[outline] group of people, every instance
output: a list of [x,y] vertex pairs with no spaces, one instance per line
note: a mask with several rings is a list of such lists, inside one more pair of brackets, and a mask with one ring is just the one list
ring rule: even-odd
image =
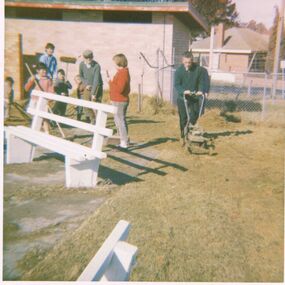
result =
[[[188,115],[190,115],[190,127],[194,128],[197,121],[204,109],[205,101],[199,96],[189,96],[195,91],[197,95],[208,94],[210,86],[209,76],[207,70],[196,63],[194,63],[191,51],[186,51],[182,56],[182,63],[177,69],[175,73],[175,82],[174,86],[178,95],[177,103],[179,116],[181,141],[183,147],[185,143],[185,133],[184,129],[188,122]],[[106,70],[107,79],[109,86],[110,103],[118,108],[118,112],[114,115],[114,119],[117,130],[120,137],[120,148],[128,148],[129,142],[126,115],[129,103],[130,85],[130,77],[127,58],[124,54],[116,54],[113,58],[117,71],[112,79]],[[51,43],[47,43],[45,47],[45,52],[39,59],[36,69],[37,73],[31,76],[25,85],[25,89],[28,93],[33,89],[54,93],[64,96],[69,96],[69,90],[73,88],[71,84],[65,77],[65,71],[62,69],[57,69],[57,61],[54,55],[55,46]],[[94,60],[93,52],[90,50],[83,51],[83,60],[79,65],[79,74],[75,76],[74,80],[76,84],[75,96],[80,99],[98,102],[102,102],[103,90],[103,83],[100,64]],[[76,115],[78,120],[83,120],[89,123],[95,124],[95,112],[91,109],[79,107],[76,107]],[[5,81],[9,95],[5,97],[5,119],[9,112],[8,106],[13,100],[13,86],[14,82],[12,78],[7,77]],[[64,116],[66,112],[67,104],[60,102],[56,102],[52,108],[52,112],[59,115]],[[43,130],[48,133],[50,128],[50,124],[48,120],[43,120]],[[36,103],[37,98],[30,98],[30,106]],[[190,110],[190,114],[186,113]],[[84,114],[84,119],[81,118]]]
[[[117,130],[120,137],[120,143],[119,147],[123,148],[127,148],[129,143],[128,134],[128,128],[126,120],[126,114],[129,103],[130,83],[130,77],[127,58],[124,54],[116,54],[113,58],[117,71],[112,79],[107,70],[107,78],[109,86],[110,102],[118,108],[118,112],[114,115],[114,119]],[[54,55],[55,46],[51,43],[48,43],[45,48],[45,53],[39,59],[36,69],[37,72],[35,76],[31,76],[25,86],[26,93],[34,89],[40,90],[46,92],[55,93],[64,96],[69,96],[69,91],[72,87],[71,83],[65,77],[65,73],[63,69],[57,70],[57,61]],[[102,103],[103,94],[103,83],[100,64],[94,60],[93,52],[90,50],[83,51],[83,60],[79,65],[79,74],[75,76],[76,90],[76,98]],[[81,120],[83,115],[85,116],[84,121],[95,124],[95,114],[93,109],[77,107],[77,119]],[[64,116],[66,111],[67,103],[56,102],[52,109],[52,113]],[[43,128],[45,132],[49,133],[50,124],[48,120],[43,120]],[[36,103],[37,99],[32,96],[30,100],[30,106]]]

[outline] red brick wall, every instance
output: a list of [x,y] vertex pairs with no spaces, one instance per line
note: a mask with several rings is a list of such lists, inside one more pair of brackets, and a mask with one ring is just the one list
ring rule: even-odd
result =
[[15,83],[14,85],[15,95],[15,99],[21,99],[23,96],[22,67],[23,69],[22,63],[21,56],[20,58],[21,52],[21,35],[17,33],[13,32],[10,33],[5,35],[5,57],[4,72],[4,76],[10,76],[14,79]]
[[[85,49],[89,49],[93,50],[95,58],[101,66],[103,78],[105,82],[104,89],[108,88],[105,75],[107,69],[114,74],[115,70],[112,60],[113,55],[117,53],[124,53],[128,58],[131,75],[131,84],[132,92],[138,92],[138,85],[141,81],[142,63],[139,57],[139,52],[143,52],[150,62],[155,65],[156,61],[156,51],[158,48],[163,49],[163,38],[167,37],[167,45],[171,44],[172,38],[172,25],[167,25],[163,28],[163,22],[152,24],[95,23],[91,22],[54,21],[6,19],[5,22],[6,27],[5,31],[7,39],[6,46],[7,51],[12,44],[10,35],[15,32],[23,34],[23,51],[24,55],[32,55],[38,53],[44,52],[44,47],[47,42],[53,42],[56,45],[55,54],[58,60],[60,56],[72,56],[76,57],[80,56]],[[156,87],[154,70],[149,68],[145,64],[144,79],[144,92],[151,95],[155,93]],[[73,84],[73,78],[78,72],[80,59],[77,64],[73,64],[69,66],[69,79]],[[59,68],[65,68],[65,64],[59,61]],[[165,93],[170,91],[165,89]],[[169,62],[172,59],[168,58]]]
[[249,64],[248,59],[248,55],[240,54],[221,54],[220,59],[220,65],[219,69],[223,71],[238,72],[247,72],[248,64]]
[[[131,86],[132,92],[138,92],[138,84],[141,83],[141,74],[144,69],[144,84],[143,88],[145,94],[153,95],[156,91],[156,78],[154,69],[150,68],[139,59],[139,52],[143,52],[152,65],[156,65],[157,61],[156,52],[158,48],[163,50],[168,62],[171,63],[172,59],[172,47],[175,45],[178,54],[180,49],[184,51],[189,41],[190,34],[187,28],[173,16],[168,14],[158,13],[153,13],[153,23],[149,24],[113,23],[78,21],[80,17],[88,17],[89,20],[94,16],[98,22],[101,16],[100,13],[95,15],[85,14],[75,16],[71,13],[63,15],[67,21],[28,20],[22,19],[14,19],[10,18],[5,20],[6,30],[5,28],[6,39],[6,51],[11,43],[11,34],[20,32],[23,36],[23,51],[24,55],[33,55],[44,52],[44,47],[47,42],[52,42],[56,45],[55,54],[58,60],[60,56],[72,56],[76,57],[80,56],[85,49],[89,49],[93,50],[95,58],[101,66],[104,83],[104,89],[108,88],[105,75],[107,69],[114,74],[115,70],[112,60],[113,55],[117,53],[124,53],[128,58],[131,77]],[[160,81],[163,86],[163,94],[167,100],[171,93],[171,72],[166,70],[160,73]],[[68,79],[73,83],[73,78],[78,72],[79,59],[77,63],[69,65]],[[65,68],[65,64],[59,61],[59,68]],[[174,28],[176,36],[172,37]],[[182,29],[181,34],[178,32]]]

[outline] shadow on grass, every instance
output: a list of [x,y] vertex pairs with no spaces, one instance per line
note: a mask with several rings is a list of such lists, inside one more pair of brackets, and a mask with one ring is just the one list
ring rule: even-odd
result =
[[157,145],[168,142],[174,142],[179,140],[175,138],[163,137],[165,138],[158,138],[147,142],[142,144],[131,146],[132,147],[128,148],[128,151],[132,151],[134,150],[141,149]]
[[254,132],[250,130],[246,130],[244,131],[233,131],[217,132],[211,132],[213,133],[208,132],[204,133],[204,135],[206,138],[210,138],[215,139],[219,137],[233,136],[237,136],[251,134]]
[[[126,150],[120,149],[123,152],[133,157],[139,158],[142,162],[146,161],[147,163],[154,162],[160,165],[153,168],[140,164],[138,164],[127,159],[113,155],[112,153],[108,153],[108,158],[120,163],[139,170],[143,172],[138,172],[138,177],[145,174],[152,173],[156,175],[164,176],[168,174],[164,169],[170,167],[186,172],[188,169],[180,165],[160,159],[154,158],[134,151],[141,149],[170,141],[177,141],[177,139],[171,138],[159,138],[154,140],[153,140],[144,144],[132,146]],[[110,149],[114,150],[119,149],[113,145],[109,145]]]
[[53,152],[51,153],[45,153],[33,159],[33,161],[42,161],[47,160],[54,159],[58,160],[62,162],[65,162],[65,157],[62,155],[58,153]]
[[71,142],[72,141],[76,139],[91,138],[93,138],[93,134],[86,134],[82,135],[75,135],[71,137],[70,138]]
[[[131,116],[127,116],[127,123],[128,125],[143,124],[155,124],[164,123],[164,121],[159,121],[144,119],[140,119],[139,117]],[[108,116],[107,123],[106,127],[109,128],[115,128],[114,118]]]
[[[103,179],[111,180],[113,184],[120,185],[132,182],[137,182],[144,181],[140,178],[137,177],[150,173],[161,176],[164,176],[168,174],[165,170],[166,168],[171,167],[186,172],[188,169],[180,165],[160,159],[145,155],[135,151],[138,150],[160,144],[165,143],[169,141],[178,141],[174,138],[159,138],[148,142],[144,144],[132,146],[130,149],[124,150],[120,150],[125,154],[129,155],[129,158],[134,157],[139,159],[142,163],[136,163],[125,157],[120,157],[119,152],[115,155],[109,152],[108,154],[108,158],[118,163],[131,168],[138,170],[138,175],[131,175],[118,169],[113,168],[105,166],[100,164],[98,176]],[[40,156],[34,159],[34,161],[38,161],[54,159],[64,162],[64,156],[57,153],[45,153]],[[154,162],[160,165],[156,167],[152,168],[144,164]],[[114,150],[118,149],[116,146],[109,145],[110,149]]]
[[153,120],[141,119],[133,117],[127,117],[127,121],[128,125],[135,124],[153,124],[164,123],[164,121],[157,121]]
[[139,182],[144,180],[138,178],[116,170],[102,165],[100,165],[99,170],[98,176],[103,179],[107,179],[112,181],[113,184],[119,185],[123,185],[127,183],[134,182]]

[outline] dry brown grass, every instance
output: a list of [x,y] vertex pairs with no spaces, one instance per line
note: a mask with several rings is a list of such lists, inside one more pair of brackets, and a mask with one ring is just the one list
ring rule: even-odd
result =
[[284,114],[284,109],[279,109],[276,121],[262,123],[245,113],[241,113],[241,122],[237,123],[229,122],[219,115],[219,111],[213,110],[206,112],[200,123],[204,129],[215,134],[216,156],[200,156],[190,155],[180,147],[178,140],[178,117],[169,109],[170,113],[158,112],[153,116],[153,109],[144,104],[145,111],[140,114],[135,112],[136,103],[130,106],[129,119],[137,122],[129,125],[132,141],[158,142],[153,147],[160,151],[159,159],[170,164],[166,166],[156,159],[147,164],[149,168],[162,170],[166,173],[162,176],[154,172],[149,172],[142,176],[142,182],[133,182],[116,187],[109,199],[73,233],[67,233],[66,237],[47,253],[43,259],[31,269],[28,265],[22,280],[76,280],[79,275],[118,221],[123,218],[132,224],[129,241],[138,247],[137,265],[132,272],[131,281],[188,281],[283,282],[283,236],[284,138],[284,130],[278,118]]

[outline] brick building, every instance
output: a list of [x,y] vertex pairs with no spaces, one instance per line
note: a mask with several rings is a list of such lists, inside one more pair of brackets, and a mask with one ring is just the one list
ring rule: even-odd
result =
[[[213,70],[228,72],[264,72],[265,68],[265,64],[268,47],[269,36],[258,33],[247,28],[231,28],[225,31],[223,23],[217,27],[214,39]],[[196,58],[199,58],[200,62],[203,66],[208,66],[209,62],[210,42],[210,37],[195,42],[190,46]]]
[[[44,47],[47,42],[53,42],[56,47],[55,54],[58,59],[62,56],[72,56],[78,58],[86,48],[93,50],[95,58],[101,66],[104,83],[104,89],[109,89],[106,83],[105,70],[114,71],[112,56],[117,53],[123,53],[128,57],[131,76],[131,86],[132,92],[138,92],[138,87],[140,83],[144,94],[157,94],[159,89],[165,100],[171,100],[172,92],[172,75],[170,68],[162,69],[158,74],[142,59],[141,52],[152,66],[164,67],[169,63],[177,64],[180,60],[181,53],[188,49],[191,38],[191,31],[208,29],[207,23],[195,10],[188,1],[151,1],[107,1],[91,0],[87,1],[49,0],[41,0],[37,1],[29,0],[22,1],[14,0],[5,0],[5,75],[11,75],[18,81],[16,88],[16,97],[20,98],[24,94],[20,91],[27,76],[23,63],[34,57],[38,58],[39,54],[44,52]],[[70,64],[68,68],[68,77],[71,82],[78,72],[80,57],[76,64]],[[59,67],[65,68],[66,64],[59,61]],[[22,56],[21,60],[17,59]]]

